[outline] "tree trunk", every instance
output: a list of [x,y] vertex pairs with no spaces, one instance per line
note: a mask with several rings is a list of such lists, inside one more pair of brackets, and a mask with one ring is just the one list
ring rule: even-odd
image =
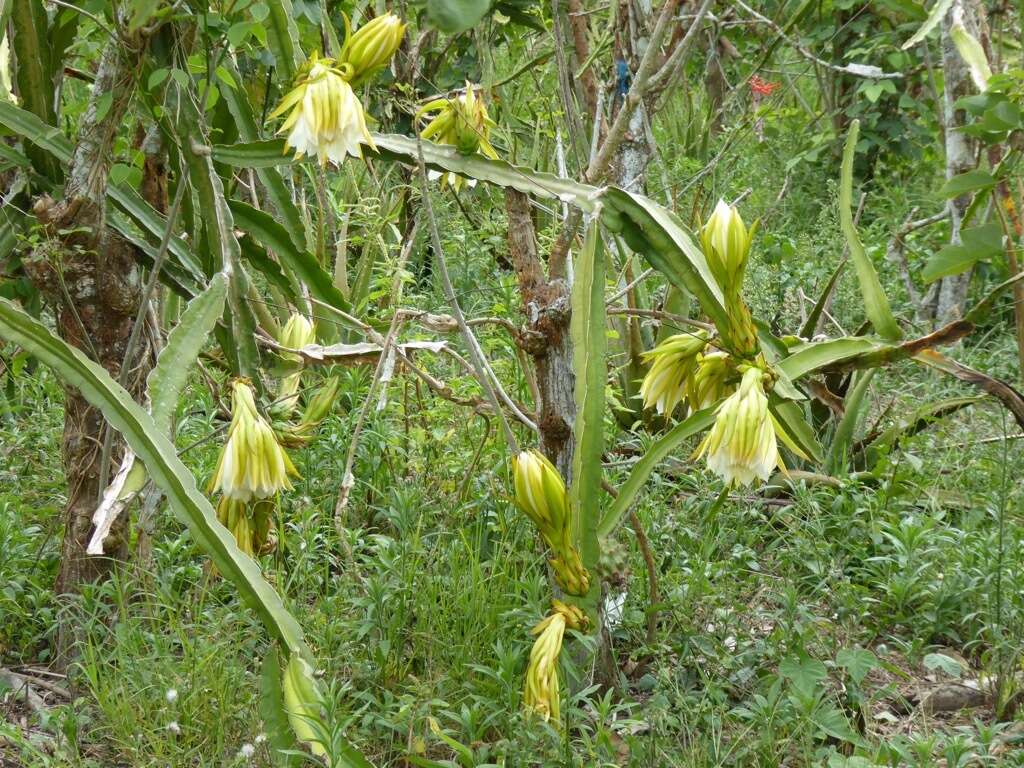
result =
[[[946,179],[951,178],[975,168],[977,153],[976,141],[956,130],[967,122],[965,111],[954,106],[957,99],[971,94],[975,91],[969,69],[960,56],[950,35],[955,17],[959,16],[969,31],[978,37],[978,17],[973,0],[957,0],[942,22],[942,61],[944,80],[944,109],[946,165]],[[934,316],[935,326],[940,327],[962,316],[972,272],[969,270],[963,273],[942,278],[937,288]],[[951,243],[960,244],[962,219],[972,197],[968,194],[948,201],[951,227]]]
[[[76,146],[69,166],[63,199],[58,202],[45,195],[37,201],[33,209],[47,237],[26,263],[26,271],[54,307],[59,335],[118,378],[140,300],[140,278],[133,247],[105,224],[107,180],[114,142],[134,88],[134,72],[146,47],[141,40],[129,47],[112,39],[101,57],[89,106],[81,120]],[[62,457],[68,486],[61,561],[55,587],[57,594],[76,594],[82,584],[106,577],[127,552],[126,524],[123,518],[116,523],[106,543],[104,557],[85,554],[92,527],[92,516],[100,496],[101,458],[105,421],[100,411],[91,407],[76,389],[66,386]],[[149,351],[142,344],[132,360],[127,389],[137,396],[150,366]],[[59,626],[56,665],[65,667],[73,652],[74,626],[65,621]],[[110,98],[105,114],[100,104]],[[115,444],[115,459],[120,447]]]

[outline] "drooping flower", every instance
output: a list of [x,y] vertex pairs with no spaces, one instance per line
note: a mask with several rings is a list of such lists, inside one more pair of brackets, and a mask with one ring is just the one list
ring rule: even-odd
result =
[[232,419],[228,432],[228,439],[222,450],[216,473],[210,481],[208,492],[220,492],[227,498],[235,501],[246,502],[254,498],[267,498],[283,490],[289,490],[293,487],[288,475],[297,476],[297,471],[285,451],[278,442],[271,427],[257,410],[252,389],[246,381],[240,379],[233,382],[232,407]]
[[375,149],[375,145],[366,125],[366,120],[362,105],[340,69],[336,68],[334,59],[320,58],[314,54],[297,77],[296,84],[271,114],[272,119],[289,112],[278,133],[288,132],[286,146],[295,149],[297,159],[307,155],[316,155],[322,166],[329,161],[339,164],[348,156],[362,157],[361,145],[365,143]]
[[640,394],[643,399],[645,408],[656,407],[659,414],[668,415],[672,414],[678,405],[684,401],[691,386],[691,380],[696,370],[698,357],[704,350],[707,344],[708,334],[703,330],[693,333],[684,333],[671,336],[651,350],[642,355],[644,360],[653,364],[641,383]]
[[[474,154],[478,152],[495,160],[498,156],[490,141],[490,131],[495,124],[489,116],[482,96],[472,84],[467,81],[465,90],[455,97],[435,99],[422,106],[415,115],[417,119],[434,112],[438,113],[427,124],[420,133],[421,138],[453,146],[462,154]],[[456,174],[431,172],[431,178],[441,178],[442,183],[449,183],[458,190],[465,180]],[[470,187],[475,185],[475,180],[469,180]]]
[[553,603],[553,612],[534,627],[531,633],[537,637],[532,648],[524,686],[523,703],[526,709],[539,715],[546,721],[553,719],[557,722],[560,718],[560,686],[558,674],[558,662],[566,628],[581,629],[588,623],[585,614],[578,608],[555,599]]
[[[340,64],[350,66],[352,71],[351,81],[353,86],[357,87],[389,63],[401,44],[407,26],[399,17],[389,12],[370,20],[353,33],[348,34],[339,58]],[[346,27],[348,27],[348,17],[344,16]]]
[[767,480],[776,467],[781,465],[774,424],[768,408],[768,400],[763,386],[764,371],[751,365],[744,373],[738,389],[723,402],[718,410],[715,423],[697,450],[697,457],[706,456],[709,468],[724,479],[727,485],[749,485],[756,478]]

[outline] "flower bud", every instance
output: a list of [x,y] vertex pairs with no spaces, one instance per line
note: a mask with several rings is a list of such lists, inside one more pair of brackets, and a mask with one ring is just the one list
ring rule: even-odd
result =
[[[301,349],[315,341],[315,332],[313,324],[301,314],[292,313],[279,335],[278,342],[283,346],[293,349]],[[293,411],[298,402],[298,389],[303,371],[299,370],[282,378],[272,412],[276,416],[287,416]],[[302,362],[298,355],[285,352],[281,356],[289,362]]]
[[[352,67],[351,81],[354,87],[359,85],[388,64],[401,45],[406,26],[399,17],[389,12],[373,19],[348,36],[338,60]],[[345,17],[346,27],[349,20]]]
[[766,481],[776,467],[781,465],[774,425],[768,407],[768,400],[763,387],[764,371],[751,365],[744,373],[739,388],[722,403],[717,413],[715,423],[697,450],[697,456],[707,456],[708,467],[722,478],[729,485],[749,485],[756,477]]
[[719,351],[698,355],[696,371],[690,381],[687,395],[691,409],[700,410],[715,405],[719,400],[730,392],[732,388],[727,382],[728,378],[733,374],[734,370],[731,358],[727,353]]
[[708,333],[702,330],[694,333],[685,333],[671,336],[653,349],[642,354],[644,360],[653,364],[641,383],[640,394],[643,399],[645,408],[655,407],[660,415],[671,415],[679,404],[685,399],[697,366],[697,358],[707,346]]
[[560,549],[567,531],[569,516],[569,504],[564,482],[558,471],[542,453],[534,449],[521,452],[513,460],[515,499],[517,505],[537,526],[551,548],[555,550]]
[[753,235],[756,225],[748,232],[736,207],[719,200],[718,204],[701,231],[701,238],[704,253],[712,272],[723,291],[738,290],[741,283]]

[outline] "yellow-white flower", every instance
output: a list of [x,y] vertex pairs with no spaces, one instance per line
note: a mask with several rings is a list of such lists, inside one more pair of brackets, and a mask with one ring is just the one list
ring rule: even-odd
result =
[[755,367],[749,367],[744,374],[738,389],[719,406],[714,425],[698,449],[698,456],[707,456],[708,467],[730,484],[750,484],[757,476],[765,481],[780,462],[773,423],[768,408],[768,402],[763,387],[763,372]]
[[[455,97],[435,99],[422,106],[415,115],[417,119],[433,112],[437,113],[421,131],[421,138],[453,146],[462,154],[473,154],[478,152],[492,159],[499,157],[490,142],[490,131],[495,124],[488,114],[484,100],[473,85],[467,81],[465,90]],[[431,172],[431,178],[441,178],[442,183],[449,183],[458,190],[465,180],[456,174]],[[470,187],[475,185],[475,180],[469,180]]]
[[[339,58],[342,65],[349,65],[352,69],[351,83],[356,87],[388,64],[400,46],[407,25],[395,14],[389,12],[373,19],[348,35]],[[348,19],[346,15],[345,22],[348,27]]]
[[763,387],[764,371],[752,366],[745,371],[738,389],[720,405],[715,423],[697,450],[698,456],[707,456],[708,467],[731,485],[739,484],[748,485],[756,478],[767,480],[776,467],[781,465],[774,424],[768,408],[768,400]]
[[367,127],[363,108],[352,87],[331,59],[321,59],[314,54],[298,78],[295,87],[288,93],[270,116],[273,119],[291,110],[278,132],[287,132],[286,146],[295,149],[297,159],[307,155],[316,155],[322,166],[329,160],[339,165],[347,156],[362,157],[361,144],[376,148]]
[[233,384],[232,407],[232,420],[229,428],[227,442],[222,450],[217,470],[209,485],[208,493],[220,491],[227,498],[244,502],[254,498],[267,498],[283,490],[289,490],[293,487],[288,475],[297,476],[297,471],[285,451],[278,442],[271,427],[258,412],[251,387],[243,380],[236,380]]
[[706,347],[708,335],[704,330],[693,333],[684,333],[671,336],[651,350],[642,355],[644,360],[653,364],[641,383],[640,394],[643,399],[645,408],[656,407],[659,414],[668,415],[672,414],[678,405],[684,401],[691,386],[691,380],[696,370],[698,357]]

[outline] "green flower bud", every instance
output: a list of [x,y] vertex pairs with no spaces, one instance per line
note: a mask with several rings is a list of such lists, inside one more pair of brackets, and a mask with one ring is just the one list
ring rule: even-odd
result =
[[[490,142],[490,131],[495,124],[489,117],[484,100],[473,85],[467,81],[465,90],[455,97],[436,99],[422,106],[416,114],[417,120],[430,113],[437,113],[421,131],[421,138],[453,146],[462,154],[480,153],[495,160],[498,156]],[[456,174],[431,172],[431,178],[441,178],[442,183],[449,183],[458,190],[465,180]],[[470,187],[476,184],[474,180],[469,180]]]
[[701,231],[701,239],[704,253],[713,274],[724,291],[732,289],[738,290],[741,284],[752,239],[757,224],[748,232],[736,207],[719,200],[718,204]]
[[[350,65],[353,73],[351,79],[353,86],[358,86],[389,63],[401,44],[406,26],[398,16],[389,12],[370,21],[348,36],[339,58],[342,63]],[[346,28],[349,20],[345,16]]]

